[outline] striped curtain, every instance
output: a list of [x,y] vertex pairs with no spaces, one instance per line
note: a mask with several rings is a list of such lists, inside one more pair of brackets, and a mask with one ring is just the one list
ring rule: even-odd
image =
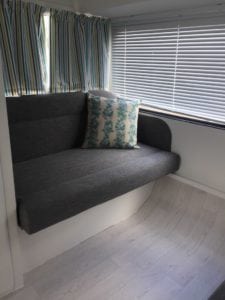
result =
[[80,90],[84,89],[83,83],[85,75],[85,61],[84,54],[85,56],[84,39],[84,32],[82,24],[78,16],[73,13],[66,11],[60,11],[52,9],[50,13],[50,83],[51,92],[64,92]]
[[44,53],[44,39],[43,35],[44,31],[42,17],[45,9],[33,3],[28,3],[20,1],[0,0],[0,43],[2,52],[4,73],[5,92],[7,96],[13,95],[34,94],[43,93],[46,74],[46,70]]
[[89,89],[104,89],[108,88],[109,76],[108,77],[109,67],[109,44],[110,24],[109,20],[95,17],[89,17],[82,15],[78,15],[71,12],[51,10],[50,17],[50,42],[50,53],[51,61],[50,66],[51,92],[64,92],[81,90],[86,91]]
[[87,70],[86,85],[86,90],[97,89],[109,89],[109,64],[110,60],[109,56],[110,34],[110,24],[109,20],[95,17],[87,17],[85,22],[86,32],[86,66]]
[[0,5],[0,43],[2,56],[3,66],[3,74],[4,78],[5,92],[6,96],[14,95],[12,96],[19,95],[19,82],[18,71],[15,54],[14,47],[14,39],[12,27],[12,8],[10,4],[6,1],[1,0]]

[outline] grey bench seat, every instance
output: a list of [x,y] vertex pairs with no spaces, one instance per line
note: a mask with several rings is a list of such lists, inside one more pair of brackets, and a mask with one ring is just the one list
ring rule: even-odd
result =
[[138,140],[140,144],[140,149],[127,150],[117,149],[80,149],[84,137],[87,116],[86,93],[74,93],[54,94],[35,96],[23,96],[19,98],[7,98],[7,104],[15,183],[18,219],[18,225],[28,233],[32,234],[75,215],[87,209],[130,191],[164,175],[174,172],[179,168],[180,159],[178,155],[171,152],[171,131],[165,122],[157,118],[139,114],[138,131]]
[[87,209],[97,205],[129,191],[167,174],[176,171],[179,165],[179,159],[177,155],[141,144],[139,149],[129,150],[103,149],[99,150],[91,149],[74,149],[33,159],[23,162],[14,165],[14,170],[16,186],[16,192],[18,200],[18,212],[20,217],[21,227],[26,229],[27,232],[33,233],[45,228],[58,222],[73,216]]

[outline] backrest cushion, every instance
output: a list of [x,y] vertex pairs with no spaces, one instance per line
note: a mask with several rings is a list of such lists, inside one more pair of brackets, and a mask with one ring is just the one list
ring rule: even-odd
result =
[[87,111],[86,94],[81,92],[72,93],[56,94],[23,96],[19,98],[7,97],[7,105],[9,124],[12,152],[13,162],[15,163],[73,148],[81,146],[84,138],[86,125]]

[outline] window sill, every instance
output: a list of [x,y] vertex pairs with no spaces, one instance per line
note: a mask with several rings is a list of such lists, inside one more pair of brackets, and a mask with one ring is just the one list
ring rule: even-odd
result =
[[180,113],[173,112],[168,110],[165,110],[147,106],[145,105],[141,105],[140,108],[140,113],[145,114],[153,115],[167,118],[179,121],[190,123],[202,126],[210,127],[220,129],[225,130],[225,124],[219,122],[207,120],[184,114]]

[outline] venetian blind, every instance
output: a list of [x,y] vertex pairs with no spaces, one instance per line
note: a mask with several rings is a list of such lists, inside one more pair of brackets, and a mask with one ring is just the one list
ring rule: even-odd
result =
[[159,24],[158,28],[152,28],[147,24],[143,25],[133,24],[113,26],[112,43],[112,88],[114,92],[128,98],[137,98],[141,100],[143,105],[169,110],[179,113],[183,113],[213,121],[225,122],[225,23],[219,24],[191,26],[178,26],[162,28]]

